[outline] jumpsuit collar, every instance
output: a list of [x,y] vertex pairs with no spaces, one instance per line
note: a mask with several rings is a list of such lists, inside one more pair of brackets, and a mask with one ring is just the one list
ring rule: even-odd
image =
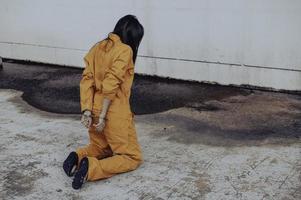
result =
[[121,41],[120,37],[116,34],[112,32],[108,34],[108,40],[106,45],[105,46],[105,50],[106,52],[110,51],[112,47],[113,47],[115,43],[120,42],[121,42]]
[[120,37],[116,34],[112,32],[110,33],[109,34],[109,39],[111,39],[114,43],[120,41]]

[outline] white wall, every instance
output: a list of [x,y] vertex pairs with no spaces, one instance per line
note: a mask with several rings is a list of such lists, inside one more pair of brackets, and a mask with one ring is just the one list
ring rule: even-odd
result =
[[271,87],[276,89],[301,90],[301,0],[229,0],[225,1],[217,0],[121,0],[117,1],[107,0],[26,0],[0,0],[0,56],[11,58],[83,67],[82,57],[93,44],[106,36],[111,31],[119,18],[129,13],[137,15],[139,19],[145,28],[145,36],[141,46],[135,72],[191,80],[215,82],[222,84],[247,84],[264,87]]

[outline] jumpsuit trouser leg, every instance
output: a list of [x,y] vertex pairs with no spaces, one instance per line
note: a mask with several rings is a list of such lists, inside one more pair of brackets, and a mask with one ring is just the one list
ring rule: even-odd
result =
[[[102,133],[90,134],[90,141],[97,141],[98,144],[102,144],[97,146],[96,150],[89,151],[87,154],[83,153],[84,151],[80,149],[78,151],[81,155],[79,160],[85,156],[87,156],[89,161],[88,175],[87,179],[91,181],[108,178],[116,174],[125,172],[133,170],[137,168],[142,162],[142,155],[140,147],[137,140],[136,132],[133,119],[126,119],[115,117],[111,117],[106,120],[106,125]],[[111,150],[112,156],[108,157],[100,158],[104,154],[102,153],[107,151],[108,147]],[[87,150],[94,149],[88,146]]]
[[[90,143],[84,147],[78,148],[76,151],[76,152],[78,156],[78,166],[83,157],[94,157],[98,159],[102,159],[106,157],[112,156],[112,151],[103,133],[100,133],[96,132],[95,128],[91,126],[88,131]],[[98,119],[93,117],[93,123],[94,123],[99,120]]]

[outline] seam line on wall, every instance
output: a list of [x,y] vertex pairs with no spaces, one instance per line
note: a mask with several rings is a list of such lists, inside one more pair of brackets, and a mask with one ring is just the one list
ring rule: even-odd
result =
[[61,49],[70,50],[85,51],[89,51],[85,49],[72,48],[57,46],[46,45],[32,44],[26,43],[14,42],[10,42],[0,41],[0,43],[7,44],[17,45],[32,46],[40,47],[49,48]]
[[[166,57],[152,56],[142,55],[138,55],[138,57],[147,58],[152,58],[166,60],[173,60],[178,61],[191,62],[204,63],[211,64],[228,65],[238,67],[243,67],[254,68],[265,69],[280,70],[284,71],[301,72],[301,70],[297,69],[282,68],[274,67],[270,67],[254,65],[242,64],[231,63],[212,61],[199,60],[187,59],[180,58]],[[87,52],[88,50],[89,49],[84,49],[72,48],[55,46],[47,45],[31,44],[27,43],[13,42],[0,41],[0,43],[7,44],[20,45],[33,46],[49,48],[61,49],[68,50],[72,50],[83,51]]]
[[193,62],[204,63],[212,64],[229,65],[239,67],[257,68],[266,69],[280,70],[284,71],[288,71],[301,72],[301,70],[297,69],[281,68],[273,67],[259,66],[255,65],[239,64],[231,63],[221,62],[207,61],[201,60],[183,59],[179,58],[163,57],[149,56],[143,55],[139,55],[139,57],[151,58],[160,59],[169,60],[173,60],[189,62]]

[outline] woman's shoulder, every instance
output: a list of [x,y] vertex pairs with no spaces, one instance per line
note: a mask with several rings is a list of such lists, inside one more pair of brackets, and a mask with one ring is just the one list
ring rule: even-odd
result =
[[130,56],[134,55],[133,54],[132,48],[128,45],[120,41],[118,42],[114,42],[114,43],[107,38],[100,41],[99,41],[92,46],[89,51],[89,54],[95,54],[95,52],[102,51],[103,51],[109,55],[115,57],[117,57],[122,54],[126,54]]
[[102,40],[97,42],[91,47],[89,51],[91,51],[95,50],[99,48],[102,48],[105,44],[107,40],[108,39],[104,39]]
[[128,45],[124,43],[121,42],[119,43],[115,45],[114,44],[113,50],[116,55],[125,54],[127,54],[132,55],[133,53],[132,48]]

